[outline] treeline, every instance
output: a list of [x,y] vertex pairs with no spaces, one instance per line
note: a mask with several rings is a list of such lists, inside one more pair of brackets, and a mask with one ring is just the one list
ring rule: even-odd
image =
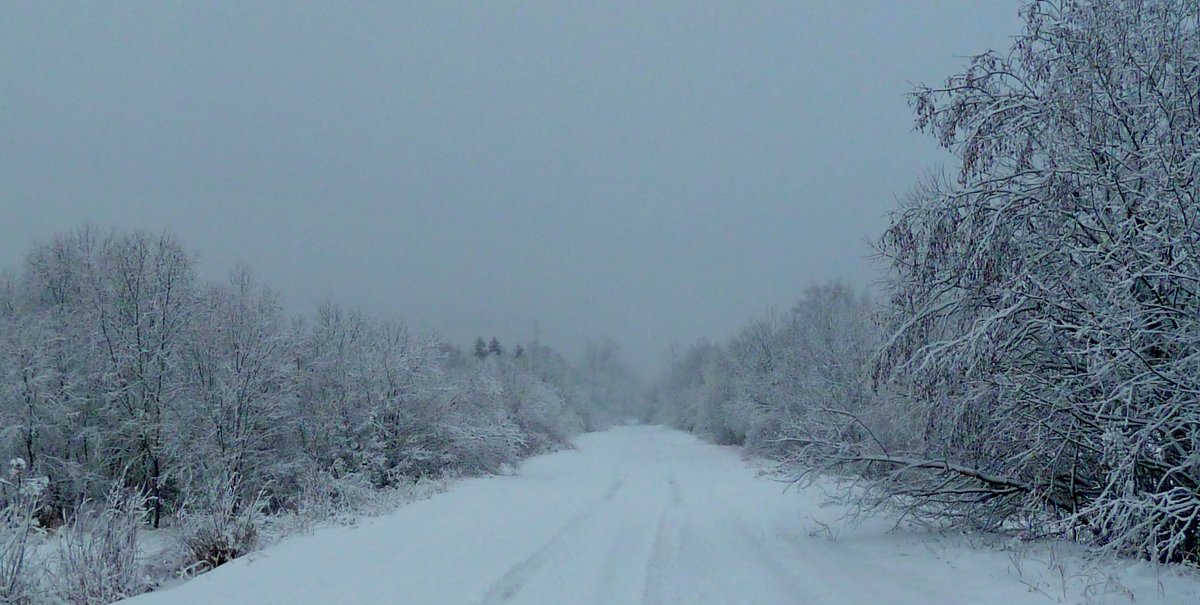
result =
[[[498,472],[531,455],[563,446],[580,430],[602,428],[632,410],[641,394],[631,371],[618,360],[612,344],[593,345],[576,364],[534,341],[521,347],[521,355],[494,355],[478,359],[394,320],[378,320],[350,309],[328,304],[307,318],[286,317],[276,296],[241,269],[223,283],[202,283],[195,275],[192,258],[172,236],[84,228],[34,248],[17,274],[0,279],[0,454],[11,463],[0,483],[0,602],[27,600],[33,582],[29,545],[39,531],[73,525],[76,518],[114,510],[156,526],[175,524],[190,553],[182,565],[215,566],[254,547],[258,519],[352,496],[364,489],[386,489],[427,477]],[[92,603],[138,589],[100,578]],[[121,526],[136,531],[137,521]]]
[[719,443],[743,445],[760,454],[776,456],[790,452],[793,423],[815,409],[861,409],[873,396],[867,383],[862,380],[862,369],[878,343],[877,331],[871,317],[872,300],[840,283],[809,287],[801,300],[788,312],[753,322],[725,344],[700,342],[677,354],[665,374],[652,388],[652,399],[658,404],[657,419],[683,429],[707,435]]
[[657,390],[665,414],[677,424],[773,453],[806,478],[821,472],[862,478],[846,496],[866,508],[895,506],[911,518],[972,528],[1019,529],[1029,534],[1067,536],[1117,552],[1166,561],[1200,560],[1200,26],[1200,3],[1189,0],[1044,1],[1023,4],[1024,29],[1006,53],[987,52],[938,87],[919,87],[912,96],[918,126],[958,159],[956,173],[928,178],[896,210],[877,247],[888,267],[884,300],[873,309],[837,286],[813,289],[790,315],[752,325],[730,343],[697,346],[678,359]]

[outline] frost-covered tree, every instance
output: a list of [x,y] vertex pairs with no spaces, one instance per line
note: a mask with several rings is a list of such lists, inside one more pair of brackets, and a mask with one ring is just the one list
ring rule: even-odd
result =
[[204,570],[254,548],[263,515],[293,511],[351,511],[370,502],[373,493],[427,477],[505,472],[527,456],[566,446],[579,430],[609,425],[638,390],[611,347],[576,364],[535,342],[520,356],[501,356],[499,342],[478,341],[479,360],[404,324],[329,304],[303,319],[286,318],[276,297],[241,268],[223,283],[203,283],[194,276],[191,257],[171,235],[84,228],[35,246],[17,273],[0,276],[0,455],[21,469],[0,479],[0,599],[23,593],[37,581],[26,558],[40,525],[66,525],[71,547],[59,553],[61,569],[90,568],[88,577],[55,587],[68,602],[135,590],[142,568],[129,565],[130,540],[145,511],[156,526],[172,515],[186,548],[184,565]]
[[619,346],[610,339],[588,343],[572,373],[576,384],[574,388],[577,395],[574,404],[587,430],[600,430],[639,415],[643,397],[641,382],[634,370],[622,361]]
[[878,364],[879,377],[904,398],[905,409],[923,424],[919,446],[878,463],[893,474],[886,493],[909,508],[992,528],[1025,513],[1053,512],[1112,548],[1165,560],[1200,557],[1200,267],[1197,195],[1200,191],[1200,4],[1189,0],[1038,0],[1022,7],[1025,27],[1009,52],[980,54],[942,86],[919,88],[913,97],[919,125],[961,161],[956,175],[928,179],[896,214],[880,245],[892,268],[890,335]]
[[203,485],[213,481],[232,487],[239,498],[251,499],[282,473],[290,462],[284,438],[292,418],[289,407],[292,401],[291,335],[275,296],[258,285],[245,268],[232,275],[227,284],[208,286],[197,295],[194,326],[189,330],[181,361],[188,404],[179,412],[179,421],[186,429],[179,433],[180,463],[186,468],[186,480]]
[[179,350],[192,313],[194,283],[190,258],[172,238],[141,233],[102,233],[87,227],[35,248],[15,289],[14,302],[8,304],[16,322],[4,347],[5,366],[12,375],[5,383],[4,407],[11,415],[13,402],[22,402],[24,413],[8,427],[23,427],[27,453],[40,449],[31,462],[53,479],[49,488],[52,509],[69,504],[81,495],[100,496],[112,477],[122,476],[151,494],[156,524],[161,518],[171,476],[171,453],[177,426],[173,415],[180,398]]
[[725,415],[722,407],[731,403],[730,385],[732,378],[726,355],[721,346],[702,341],[693,345],[671,362],[667,373],[655,387],[659,408],[656,412],[660,419],[676,427],[710,436],[719,441],[729,443],[739,442],[724,420]]
[[361,445],[366,442],[370,427],[370,388],[367,353],[370,346],[370,324],[362,314],[333,305],[324,305],[310,321],[300,324],[294,358],[296,377],[296,410],[295,439],[309,458],[321,468],[357,470],[364,464]]
[[[24,359],[35,363],[22,365],[28,381],[13,376],[4,383],[10,387],[21,385],[27,394],[34,395],[28,387],[37,386],[36,396],[24,402],[34,405],[28,412],[40,420],[40,429],[27,433],[27,446],[37,440],[42,454],[33,458],[34,473],[51,477],[46,496],[47,511],[61,511],[81,495],[89,497],[102,496],[107,483],[101,467],[113,461],[105,459],[103,427],[105,406],[98,394],[102,374],[100,336],[93,320],[94,308],[89,294],[87,269],[99,243],[99,233],[86,227],[35,248],[27,258],[25,270],[10,282],[8,309],[13,321],[9,340],[3,351],[9,361]],[[27,346],[36,342],[36,356],[30,356],[34,351]]]
[[700,342],[674,361],[656,389],[662,415],[673,425],[707,435],[720,443],[743,444],[753,450],[776,458],[793,459],[802,445],[806,444],[814,427],[824,425],[831,414],[836,416],[873,410],[876,401],[869,389],[867,366],[878,340],[870,301],[840,283],[809,287],[791,312],[754,321],[723,346]]
[[153,525],[159,525],[173,476],[173,448],[179,426],[177,422],[182,400],[182,348],[194,308],[195,282],[191,258],[173,237],[137,232],[107,236],[91,259],[88,278],[94,320],[102,347],[102,395],[112,437],[107,443],[114,460],[133,463],[124,472],[129,480],[143,485],[151,497]]

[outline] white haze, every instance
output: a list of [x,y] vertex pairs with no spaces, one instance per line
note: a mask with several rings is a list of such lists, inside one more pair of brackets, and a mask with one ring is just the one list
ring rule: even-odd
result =
[[953,73],[967,54],[1007,46],[1007,35],[1018,30],[1015,1],[924,0],[893,2],[499,4],[461,3],[296,4],[292,2],[86,5],[6,4],[0,8],[0,216],[0,268],[14,269],[33,244],[89,220],[105,227],[168,229],[198,254],[202,275],[217,278],[244,261],[298,313],[330,299],[438,331],[461,345],[491,334],[506,342],[530,338],[539,324],[543,341],[571,353],[587,341],[611,336],[639,366],[654,364],[670,343],[724,337],[768,307],[788,307],[809,282],[838,278],[864,286],[873,280],[866,241],[878,235],[895,200],[940,156],[932,142],[913,132],[905,97],[912,84]]

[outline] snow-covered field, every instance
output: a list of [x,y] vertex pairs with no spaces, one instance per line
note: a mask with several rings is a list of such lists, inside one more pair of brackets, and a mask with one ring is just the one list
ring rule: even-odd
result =
[[1200,603],[1200,581],[1176,570],[1123,561],[1104,572],[1088,571],[1079,556],[1067,547],[1035,546],[1017,553],[970,547],[967,539],[898,532],[883,518],[854,527],[840,526],[837,507],[822,507],[820,494],[795,490],[756,475],[734,449],[710,445],[684,433],[659,427],[631,426],[578,438],[578,449],[532,459],[516,475],[465,481],[453,490],[350,527],[332,527],[288,539],[179,586],[126,601],[135,605],[246,604],[603,604],[849,604]]

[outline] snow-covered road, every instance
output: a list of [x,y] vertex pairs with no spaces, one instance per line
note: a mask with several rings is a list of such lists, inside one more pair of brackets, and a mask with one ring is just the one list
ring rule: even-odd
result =
[[820,498],[756,476],[734,449],[706,444],[687,434],[658,427],[623,427],[579,438],[579,449],[531,459],[516,476],[469,480],[448,492],[353,527],[336,527],[289,539],[174,588],[131,600],[138,605],[167,604],[504,604],[717,604],[1011,604],[1052,602],[1047,595],[1020,582],[1008,557],[998,552],[932,544],[917,537],[886,534],[883,523],[842,530],[835,540],[811,535],[817,519],[834,520],[838,511],[818,507]]

